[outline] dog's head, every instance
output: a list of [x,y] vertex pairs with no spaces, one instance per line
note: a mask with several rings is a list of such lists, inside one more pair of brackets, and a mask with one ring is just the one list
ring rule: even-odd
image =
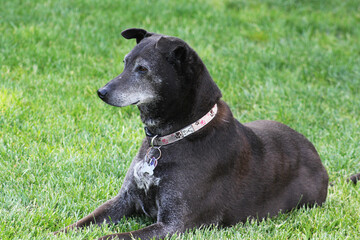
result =
[[202,112],[206,113],[218,100],[221,96],[221,92],[211,78],[206,68],[194,50],[189,47],[184,41],[178,38],[147,32],[146,30],[133,28],[122,31],[122,36],[128,39],[136,39],[137,44],[130,53],[125,56],[124,61],[125,66],[123,72],[104,86],[104,87],[98,90],[98,95],[102,100],[111,105],[121,107],[134,104],[137,105],[142,113],[151,111],[153,115],[156,113],[161,115],[160,111],[181,111],[185,114],[191,114],[191,109],[198,107],[205,109]]

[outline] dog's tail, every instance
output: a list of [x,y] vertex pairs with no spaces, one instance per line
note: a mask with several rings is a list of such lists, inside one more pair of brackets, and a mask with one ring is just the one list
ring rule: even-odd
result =
[[355,174],[351,176],[347,179],[347,183],[348,182],[352,181],[354,184],[357,184],[358,181],[360,181],[360,173],[356,173],[358,174]]
[[[360,173],[356,173],[358,174],[355,174],[351,176],[348,178],[347,177],[347,182],[352,182],[355,186],[359,180],[360,182]],[[330,187],[334,186],[336,182],[334,181],[332,182],[330,182],[329,185]]]

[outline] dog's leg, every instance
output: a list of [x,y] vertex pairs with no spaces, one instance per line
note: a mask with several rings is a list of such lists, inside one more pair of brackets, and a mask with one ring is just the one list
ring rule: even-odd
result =
[[192,222],[189,224],[186,216],[190,214],[187,210],[187,206],[180,193],[176,193],[171,190],[168,194],[166,189],[165,192],[160,193],[161,198],[157,200],[159,209],[157,216],[157,223],[151,225],[141,229],[135,231],[110,235],[100,238],[100,240],[111,239],[124,239],[128,240],[133,239],[139,239],[146,240],[155,238],[156,239],[162,239],[166,237],[166,236],[170,236],[176,233],[180,233],[184,232],[186,228],[191,228],[196,226],[196,224]]
[[105,236],[98,239],[99,240],[117,239],[124,240],[128,240],[137,239],[146,240],[155,238],[156,239],[162,239],[173,234],[177,232],[178,228],[173,225],[161,223],[156,223],[146,227],[135,231],[124,233],[114,234]]
[[131,200],[127,194],[123,194],[119,193],[116,197],[106,202],[99,207],[93,212],[75,223],[59,231],[54,233],[55,234],[62,232],[66,232],[72,229],[76,228],[80,228],[88,226],[92,224],[95,224],[99,225],[105,222],[107,223],[111,222],[116,223],[121,220],[124,216],[128,216],[132,214],[135,210]]

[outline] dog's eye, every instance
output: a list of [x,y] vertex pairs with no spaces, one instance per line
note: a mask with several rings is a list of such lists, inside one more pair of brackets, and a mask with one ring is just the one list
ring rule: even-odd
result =
[[140,66],[137,67],[136,70],[137,71],[141,73],[145,73],[149,70],[145,67],[140,65]]

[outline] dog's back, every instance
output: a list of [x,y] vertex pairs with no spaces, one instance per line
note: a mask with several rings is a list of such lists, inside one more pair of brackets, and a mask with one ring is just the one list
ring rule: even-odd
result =
[[264,209],[262,213],[258,212],[258,217],[264,217],[268,214],[275,215],[280,211],[287,211],[305,205],[311,206],[315,204],[321,205],[325,200],[327,195],[328,175],[313,144],[309,141],[301,134],[295,131],[286,125],[273,121],[261,120],[243,124],[256,135],[256,140],[252,140],[252,149],[257,149],[252,158],[253,170],[249,184],[253,185],[255,181],[254,176],[259,181],[254,188],[258,190],[262,189],[256,197],[258,201],[260,209]]

